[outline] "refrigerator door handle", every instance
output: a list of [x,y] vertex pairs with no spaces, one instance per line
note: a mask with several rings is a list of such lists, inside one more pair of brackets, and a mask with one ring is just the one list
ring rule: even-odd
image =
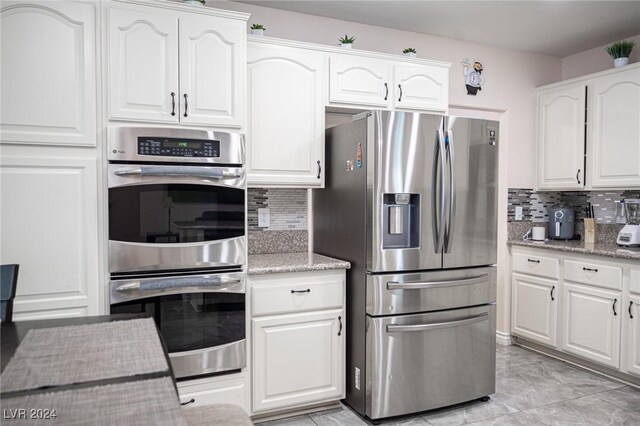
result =
[[456,206],[456,192],[455,171],[454,167],[455,161],[455,152],[453,134],[452,130],[448,130],[446,136],[445,143],[448,160],[449,186],[449,196],[448,219],[445,223],[444,253],[449,253],[453,242],[452,237],[455,229],[454,225]]
[[[434,152],[434,159],[432,179],[434,186],[432,192],[432,223],[434,239],[434,249],[435,253],[441,253],[444,245],[444,233],[442,227],[445,215],[445,187],[444,172],[445,158],[444,133],[441,127],[436,133],[436,138]],[[438,182],[438,178],[440,181],[439,189],[434,185]]]
[[396,290],[400,289],[405,290],[424,289],[448,287],[476,284],[487,282],[489,281],[488,274],[483,274],[478,276],[454,280],[442,281],[431,281],[433,282],[425,281],[408,282],[388,281],[387,284],[387,290]]
[[485,320],[489,319],[489,314],[486,312],[476,315],[456,320],[437,323],[432,323],[412,325],[395,325],[391,324],[387,325],[387,333],[396,332],[416,332],[462,326],[474,324]]

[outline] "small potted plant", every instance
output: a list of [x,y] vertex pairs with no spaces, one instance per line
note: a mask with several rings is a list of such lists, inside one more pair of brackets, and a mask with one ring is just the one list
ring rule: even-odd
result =
[[629,60],[629,56],[635,45],[633,41],[622,40],[622,41],[615,42],[610,45],[606,47],[606,51],[614,60],[614,67],[617,68],[622,67],[628,64]]
[[417,56],[417,52],[415,48],[406,48],[404,49],[403,50],[403,54],[406,56],[411,57],[415,57]]
[[205,4],[205,0],[183,0],[183,3],[186,4],[198,6],[204,6]]
[[355,37],[349,37],[349,36],[345,34],[345,36],[338,39],[342,48],[349,49],[351,49],[355,40]]
[[263,36],[264,32],[267,29],[261,24],[253,24],[250,28],[251,34]]

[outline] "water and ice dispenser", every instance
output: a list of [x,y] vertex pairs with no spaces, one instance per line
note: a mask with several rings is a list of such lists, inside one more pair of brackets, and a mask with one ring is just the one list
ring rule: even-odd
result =
[[419,247],[420,225],[420,198],[419,194],[400,193],[383,195],[383,249],[391,249],[412,248]]

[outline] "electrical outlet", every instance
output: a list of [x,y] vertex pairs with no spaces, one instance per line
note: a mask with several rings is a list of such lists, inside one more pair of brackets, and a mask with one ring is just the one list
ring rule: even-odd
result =
[[270,226],[270,209],[268,208],[259,208],[258,211],[258,227],[262,228],[266,228]]
[[523,219],[523,207],[521,206],[516,206],[515,209],[515,220],[517,220],[519,221]]

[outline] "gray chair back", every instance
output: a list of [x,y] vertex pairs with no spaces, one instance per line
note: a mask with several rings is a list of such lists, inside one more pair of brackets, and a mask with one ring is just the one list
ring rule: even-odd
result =
[[13,305],[13,301],[15,297],[17,284],[19,265],[17,264],[9,264],[7,265],[0,265],[0,320],[3,322],[12,322]]

